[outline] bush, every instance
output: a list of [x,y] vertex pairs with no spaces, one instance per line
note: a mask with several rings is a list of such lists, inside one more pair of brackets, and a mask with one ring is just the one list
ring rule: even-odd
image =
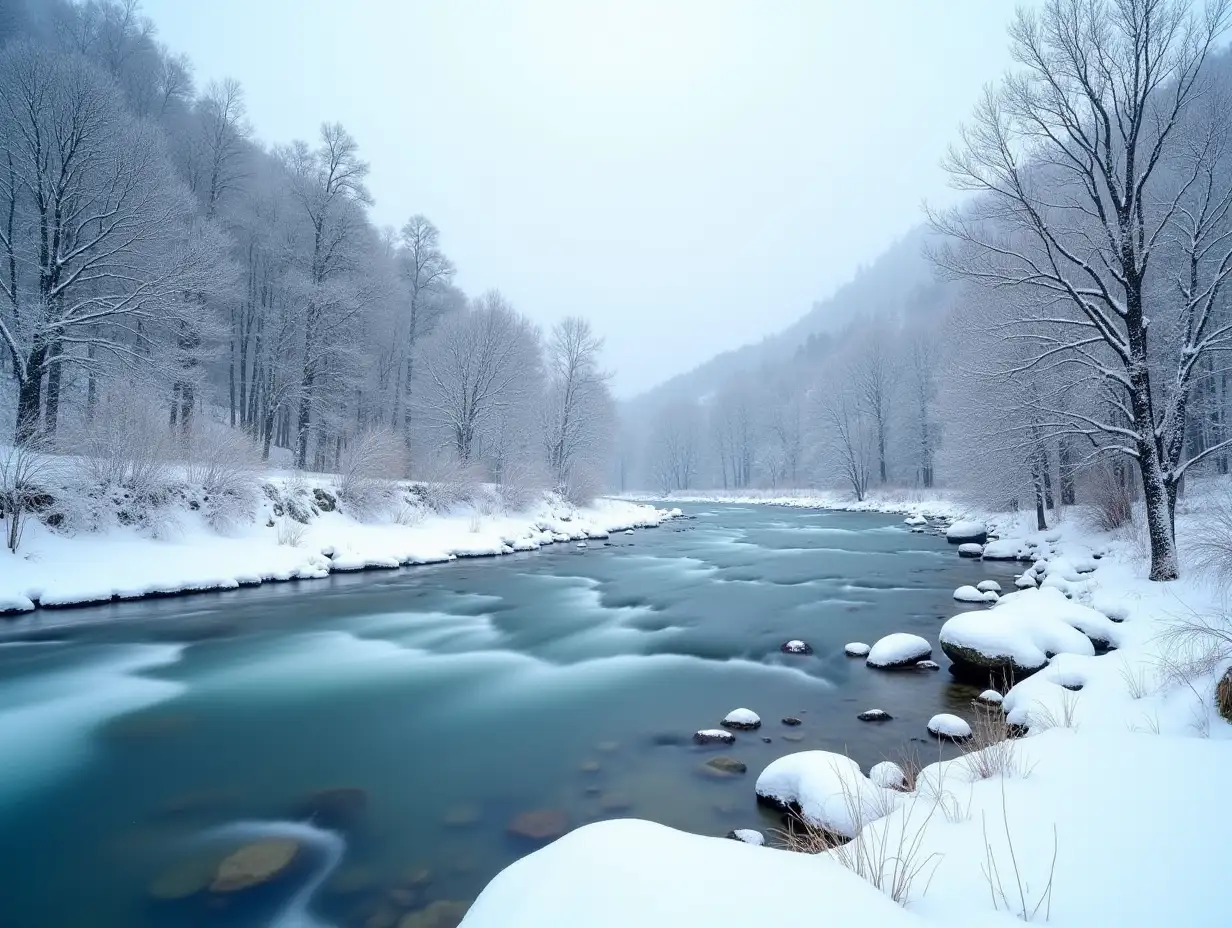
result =
[[5,546],[12,552],[16,552],[21,542],[28,516],[45,508],[52,501],[45,486],[50,465],[43,440],[30,440],[24,444],[5,449],[0,455],[0,509],[3,514]]
[[1199,536],[1192,545],[1194,566],[1227,593],[1232,589],[1232,493],[1225,492],[1212,497]]
[[1133,503],[1132,486],[1124,486],[1111,466],[1103,465],[1093,470],[1088,490],[1090,501],[1088,510],[1092,527],[1101,531],[1110,532],[1133,522]]
[[190,488],[200,488],[204,496],[203,509],[206,520],[215,530],[226,531],[237,521],[246,521],[252,519],[258,498],[256,475],[260,466],[260,450],[242,431],[224,426],[211,426],[201,430],[183,442],[181,453],[185,462],[185,475]]
[[350,514],[362,519],[369,518],[392,505],[399,495],[396,480],[405,474],[406,457],[402,442],[394,432],[387,428],[373,428],[360,433],[349,441],[341,457],[337,484],[338,496]]

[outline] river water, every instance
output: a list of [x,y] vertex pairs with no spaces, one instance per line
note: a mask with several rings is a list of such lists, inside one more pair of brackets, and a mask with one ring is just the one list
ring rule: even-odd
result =
[[[0,625],[0,924],[7,926],[372,926],[432,900],[471,900],[498,870],[535,846],[506,833],[507,822],[523,810],[556,810],[573,826],[608,817],[637,816],[706,835],[776,823],[754,800],[755,775],[776,756],[812,747],[846,752],[866,766],[898,753],[938,710],[965,710],[973,693],[940,672],[878,673],[843,655],[843,643],[908,630],[934,641],[957,585],[1010,577],[1006,567],[960,559],[941,537],[909,533],[899,517],[755,507],[692,505],[687,519],[582,549],[560,545],[537,553],[36,615]],[[306,848],[288,877],[262,891],[223,898],[207,892],[173,902],[150,898],[150,882],[253,837],[287,835]],[[764,726],[722,751],[748,764],[745,776],[708,776],[702,761],[714,754],[688,740],[738,706],[759,712]],[[306,794],[344,787],[365,802],[348,810],[339,834],[299,822]],[[792,637],[810,642],[813,656],[784,656],[778,647]],[[858,722],[856,713],[876,706],[896,717],[883,725]],[[939,748],[915,742],[926,760]],[[779,719],[792,715],[804,723],[789,729]]]

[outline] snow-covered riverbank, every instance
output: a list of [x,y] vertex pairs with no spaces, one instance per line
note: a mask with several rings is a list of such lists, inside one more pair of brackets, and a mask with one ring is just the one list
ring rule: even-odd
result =
[[[852,844],[814,856],[711,837],[684,835],[650,823],[625,821],[589,825],[510,867],[489,884],[466,918],[467,928],[708,924],[736,920],[771,926],[839,924],[982,926],[1030,921],[1069,926],[1223,926],[1228,916],[1222,885],[1227,824],[1232,821],[1232,796],[1225,786],[1232,755],[1232,727],[1216,710],[1216,684],[1232,662],[1231,636],[1221,596],[1192,572],[1176,584],[1149,583],[1138,535],[1131,526],[1116,536],[1089,531],[1075,511],[1070,522],[1048,532],[1026,531],[1017,515],[995,520],[1002,548],[1031,549],[1040,563],[1023,563],[1033,583],[957,624],[979,625],[1002,626],[1011,651],[1036,632],[1029,624],[1048,620],[1081,632],[1082,643],[1009,689],[1000,708],[963,712],[980,736],[980,715],[1026,727],[1026,737],[983,745],[960,759],[930,765],[916,776],[915,791],[883,793],[836,755],[812,751],[797,762],[801,805],[842,815],[861,809],[861,832]],[[1209,518],[1199,500],[1182,502],[1177,536],[1193,540]],[[705,501],[818,506],[822,497],[725,498]],[[937,515],[935,501],[904,501],[865,507]],[[1087,637],[1097,632],[1110,635],[1113,650],[1098,654]],[[755,694],[732,693],[732,703],[757,708]],[[870,805],[854,799],[870,794],[891,798]],[[903,730],[903,744],[925,732]],[[950,514],[973,515],[956,505]]]
[[253,517],[237,520],[222,531],[208,523],[203,508],[189,504],[165,506],[153,520],[144,517],[140,526],[113,523],[97,531],[56,531],[34,518],[28,519],[18,553],[0,552],[0,611],[10,612],[169,594],[228,589],[271,581],[320,578],[335,572],[435,563],[462,557],[503,555],[561,542],[582,550],[614,533],[655,526],[672,516],[672,511],[623,500],[598,500],[586,507],[575,507],[548,493],[520,511],[507,511],[495,494],[482,491],[439,512],[427,505],[403,506],[390,517],[359,520],[346,512],[327,481],[310,482],[302,478],[268,477]]

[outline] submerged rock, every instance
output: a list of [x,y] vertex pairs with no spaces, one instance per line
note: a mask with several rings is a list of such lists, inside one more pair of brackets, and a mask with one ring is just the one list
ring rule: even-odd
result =
[[441,820],[443,824],[453,827],[463,827],[475,824],[479,821],[481,816],[480,809],[474,805],[467,804],[452,807],[445,812]]
[[267,839],[247,845],[229,855],[219,864],[209,888],[214,893],[228,893],[240,891],[272,881],[286,870],[293,862],[300,850],[299,842],[289,839]]
[[208,889],[218,868],[218,860],[216,854],[208,857],[199,857],[181,861],[163,872],[148,885],[147,892],[153,900],[168,902],[186,899]]
[[796,717],[789,716],[781,719],[782,724],[791,727],[799,726],[802,724],[802,720]]
[[552,809],[524,811],[509,822],[506,830],[511,836],[537,841],[549,841],[559,837],[569,830],[569,818],[563,811]]
[[305,797],[297,803],[292,817],[308,820],[318,827],[329,830],[337,830],[344,831],[352,829],[358,824],[363,815],[367,805],[367,792],[361,787],[337,787],[317,791]]
[[734,758],[725,755],[721,755],[712,758],[706,761],[704,766],[723,775],[731,775],[744,774],[747,770],[747,766]]

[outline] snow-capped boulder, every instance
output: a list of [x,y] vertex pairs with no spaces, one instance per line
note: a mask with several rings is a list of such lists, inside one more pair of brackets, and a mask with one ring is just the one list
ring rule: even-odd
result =
[[739,730],[755,730],[761,726],[761,719],[756,713],[746,708],[739,708],[729,712],[721,723],[724,728]]
[[1015,593],[1003,598],[999,607],[1009,606],[1020,602],[1035,610],[1043,610],[1081,632],[1090,639],[1097,652],[1105,651],[1117,646],[1118,636],[1115,625],[1105,614],[1094,608],[1071,600],[1060,590],[1050,585],[1046,585],[1029,594]]
[[970,542],[961,544],[958,549],[959,556],[965,558],[977,559],[982,557],[984,548],[979,544]]
[[693,739],[695,743],[702,744],[730,744],[734,742],[735,736],[729,731],[722,729],[708,729],[695,732]]
[[1001,705],[1004,699],[1003,695],[996,690],[990,689],[986,689],[976,697],[976,701],[989,705]]
[[973,735],[970,725],[960,717],[946,713],[941,713],[933,716],[928,722],[927,729],[933,736],[943,740],[958,742],[969,740]]
[[935,671],[940,669],[940,665],[936,662],[930,659],[917,661],[915,665],[915,669],[923,671]]
[[960,602],[982,603],[986,601],[984,593],[979,590],[974,586],[969,585],[965,585],[956,589],[953,594],[953,598]]
[[1047,561],[1041,559],[1034,562],[1031,568],[1037,578],[1044,576],[1047,573],[1048,565]]
[[1029,573],[1025,573],[1015,580],[1015,586],[1019,589],[1032,589],[1037,587],[1037,582],[1034,576]]
[[983,559],[993,561],[1009,561],[1023,559],[1026,555],[1026,550],[1022,542],[1014,539],[1000,539],[987,542],[983,550]]
[[887,712],[881,709],[869,709],[859,713],[857,716],[858,720],[868,722],[882,722],[892,720],[892,716]]
[[973,543],[981,545],[987,543],[987,527],[983,522],[968,520],[955,521],[947,530],[946,537],[948,542],[955,544]]
[[924,516],[918,515],[914,515],[904,519],[904,523],[911,526],[922,526],[926,524],[927,520]]
[[773,761],[758,778],[755,791],[759,801],[776,807],[795,809],[805,822],[828,833],[846,838],[853,838],[863,826],[888,814],[893,810],[897,798],[893,792],[878,786],[863,774],[858,764],[844,755],[818,750],[790,754]]
[[873,766],[870,771],[869,778],[875,784],[885,789],[900,790],[905,790],[907,786],[906,774],[898,764],[890,761],[883,761]]
[[1002,589],[1001,585],[997,581],[989,579],[982,581],[976,585],[976,589],[982,592],[989,592],[1000,593]]
[[991,680],[1020,679],[1045,667],[1051,654],[1066,653],[1093,655],[1095,650],[1090,639],[1059,616],[1055,597],[1038,590],[1025,590],[1005,597],[992,610],[961,613],[951,618],[941,627],[940,640],[941,649],[952,662],[951,674],[985,686]]
[[764,835],[759,831],[751,829],[737,829],[728,833],[725,837],[747,844],[755,846],[764,846],[765,842]]
[[853,657],[866,657],[870,650],[870,646],[862,642],[849,642],[844,647],[844,652],[846,656]]
[[893,669],[914,667],[918,661],[931,658],[932,648],[928,641],[920,636],[908,633],[893,633],[878,640],[869,651],[866,660],[867,665],[880,669]]
[[783,653],[808,655],[813,653],[812,647],[802,640],[794,639],[783,643],[780,649]]

